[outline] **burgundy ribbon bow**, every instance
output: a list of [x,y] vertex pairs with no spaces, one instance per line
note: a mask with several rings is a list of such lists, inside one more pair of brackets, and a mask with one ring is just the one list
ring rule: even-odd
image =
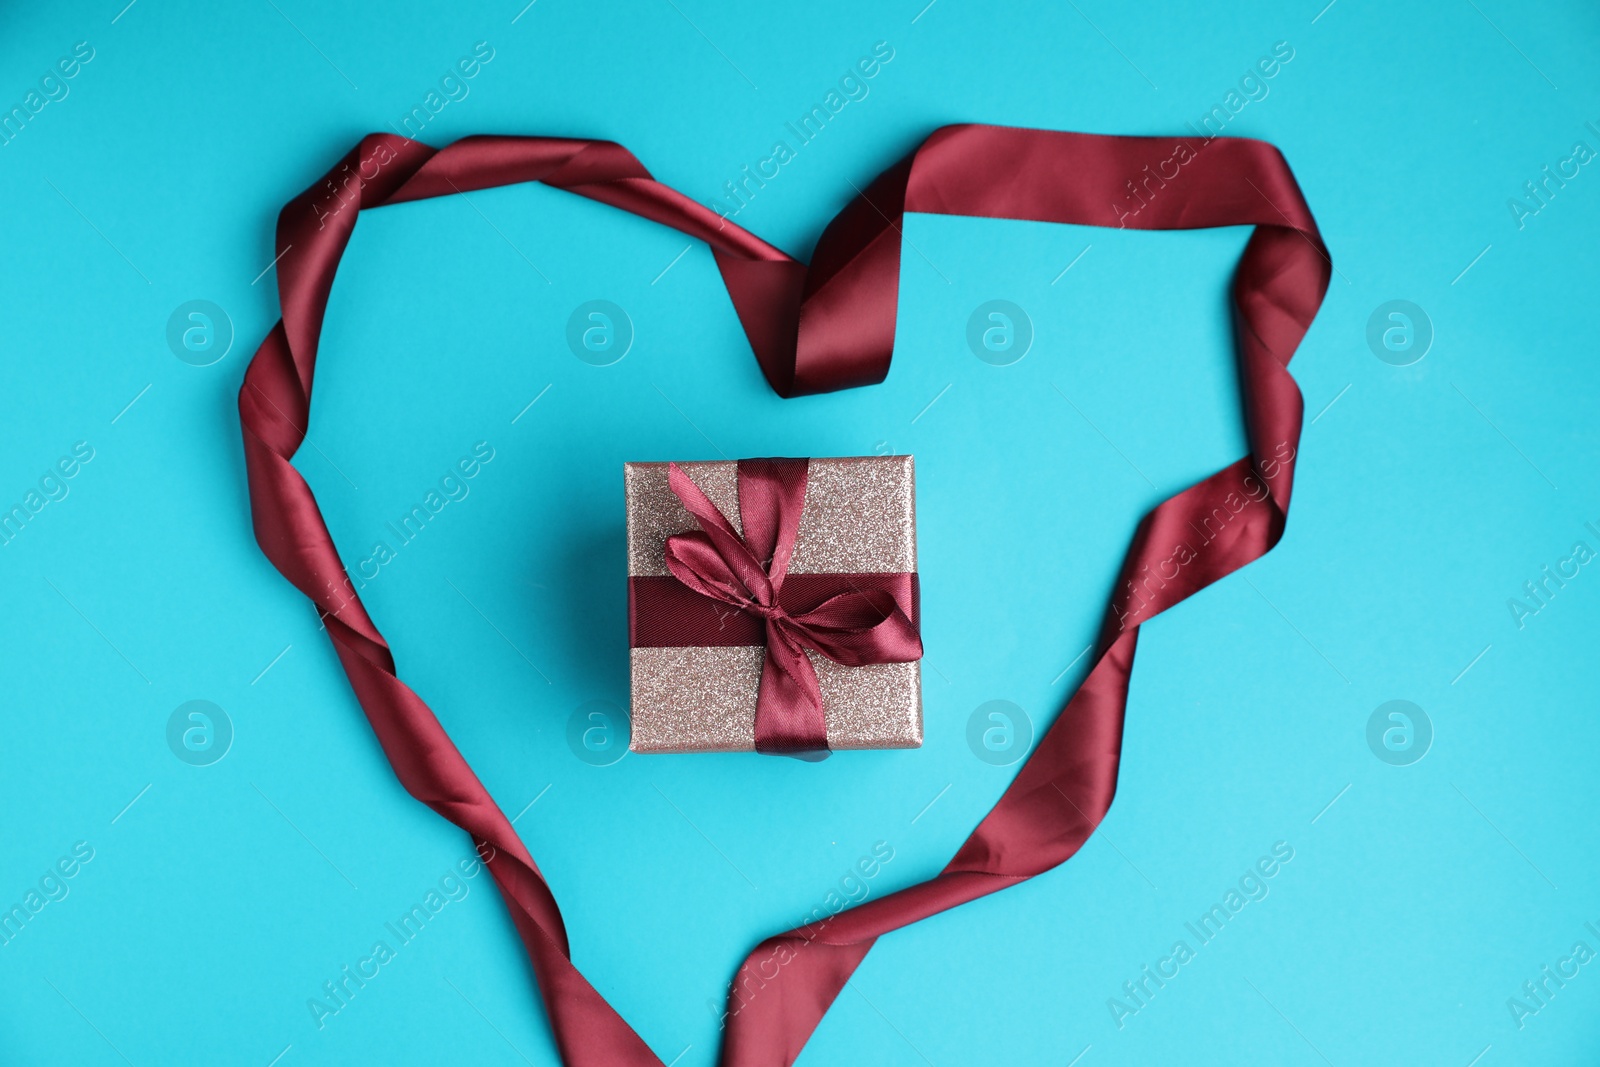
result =
[[803,512],[809,464],[805,459],[756,459],[738,461],[738,489],[743,538],[689,475],[675,464],[669,464],[669,487],[699,523],[701,530],[668,537],[664,557],[671,575],[692,591],[764,620],[766,648],[755,721],[756,750],[776,754],[825,751],[828,747],[820,684],[806,649],[812,649],[845,666],[914,661],[922,657],[922,645],[915,624],[888,590],[850,585],[850,576],[838,576],[848,585],[806,611],[785,603],[782,595]]

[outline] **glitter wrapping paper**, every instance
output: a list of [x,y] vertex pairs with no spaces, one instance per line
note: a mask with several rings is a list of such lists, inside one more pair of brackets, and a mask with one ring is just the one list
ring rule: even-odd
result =
[[[754,751],[754,725],[764,647],[755,645],[730,647],[652,647],[631,649],[631,750],[641,752]],[[810,459],[804,509],[789,574],[916,572],[914,465],[910,456]],[[821,687],[830,749],[911,748],[922,744],[920,662],[888,663],[848,668],[808,651]],[[669,575],[663,555],[667,537],[699,527],[669,487],[667,463],[624,464],[629,577]],[[736,462],[679,463],[741,534]]]

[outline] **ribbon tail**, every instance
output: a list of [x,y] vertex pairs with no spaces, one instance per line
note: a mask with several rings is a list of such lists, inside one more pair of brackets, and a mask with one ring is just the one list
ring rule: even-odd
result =
[[820,686],[813,665],[803,649],[779,627],[769,623],[755,722],[755,745],[758,753],[793,754],[828,750],[828,743]]

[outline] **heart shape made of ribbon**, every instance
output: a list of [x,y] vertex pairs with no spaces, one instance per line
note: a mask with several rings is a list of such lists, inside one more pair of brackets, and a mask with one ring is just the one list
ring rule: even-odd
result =
[[1333,265],[1288,164],[1271,144],[1242,138],[1127,137],[966,125],[940,128],[852,200],[824,230],[808,266],[656,180],[615,142],[475,135],[438,150],[393,134],[371,134],[279,214],[276,237],[281,315],[247,368],[239,403],[255,535],[266,557],[316,605],[364,712],[404,788],[474,837],[499,888],[531,960],[559,1055],[572,1067],[660,1067],[662,1061],[573,965],[559,907],[529,852],[425,703],[399,679],[390,649],[354,592],[310,488],[290,462],[305,438],[319,337],[332,280],[361,210],[533,180],[628,210],[708,243],[762,372],[784,397],[875,384],[888,373],[894,338],[903,216],[912,212],[1153,229],[1254,225],[1232,286],[1249,454],[1157,505],[1138,524],[1105,614],[1088,673],[1000,799],[939,875],[762,942],[743,962],[730,985],[722,1067],[789,1066],[880,935],[1047,871],[1073,856],[1104,817],[1114,796],[1128,686],[1140,624],[1269,551],[1284,532],[1303,417],[1303,398],[1286,368],[1321,304]]

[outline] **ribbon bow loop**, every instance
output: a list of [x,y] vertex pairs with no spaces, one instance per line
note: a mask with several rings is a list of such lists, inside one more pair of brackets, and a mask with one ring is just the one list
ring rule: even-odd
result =
[[669,572],[688,589],[764,620],[766,643],[755,728],[757,751],[794,753],[826,750],[828,746],[820,685],[807,649],[848,667],[919,660],[923,650],[916,626],[892,594],[880,589],[848,588],[810,606],[784,602],[784,582],[797,540],[809,468],[807,459],[765,459],[739,461],[738,487],[743,537],[686,472],[675,464],[669,464],[669,486],[698,523],[701,529],[668,537],[664,555]]

